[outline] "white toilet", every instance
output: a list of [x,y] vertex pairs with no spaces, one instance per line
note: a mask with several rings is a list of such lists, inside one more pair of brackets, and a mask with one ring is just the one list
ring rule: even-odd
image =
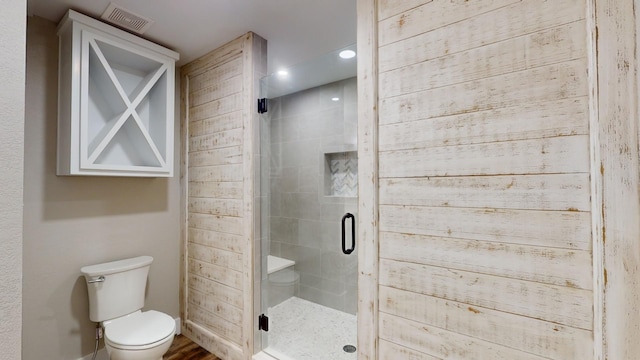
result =
[[110,360],[162,360],[163,355],[167,352],[174,338],[176,327],[174,319],[168,315],[160,312],[151,310],[143,312],[144,300],[147,277],[153,258],[149,256],[138,257],[83,267],[81,271],[87,282],[90,312],[90,319],[101,324],[104,330],[104,341]]

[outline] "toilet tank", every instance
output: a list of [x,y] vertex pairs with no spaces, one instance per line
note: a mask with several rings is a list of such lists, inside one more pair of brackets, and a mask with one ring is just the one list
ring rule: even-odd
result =
[[90,319],[95,322],[100,322],[117,318],[140,310],[144,305],[146,283],[150,265],[154,259],[150,256],[140,256],[138,257],[82,267],[81,271],[87,282],[90,313]]

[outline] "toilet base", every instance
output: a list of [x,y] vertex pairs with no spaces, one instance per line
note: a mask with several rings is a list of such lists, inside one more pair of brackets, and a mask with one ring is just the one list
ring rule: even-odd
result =
[[137,350],[131,350],[129,349],[125,350],[113,347],[105,343],[105,346],[110,360],[163,360],[163,356],[169,349],[174,339],[173,335],[164,342],[152,348]]
[[[110,357],[109,360],[129,360],[132,358],[126,358],[114,357]],[[163,360],[163,356],[162,356],[158,358],[148,359],[149,360]],[[145,358],[143,359],[147,360],[147,358]],[[136,358],[134,359],[139,359],[137,358]]]

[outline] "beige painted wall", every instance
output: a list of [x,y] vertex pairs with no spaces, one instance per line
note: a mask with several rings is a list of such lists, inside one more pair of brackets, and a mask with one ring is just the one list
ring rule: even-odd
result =
[[0,359],[21,359],[21,326],[22,228],[23,153],[24,83],[24,51],[25,35],[26,1],[22,0],[2,1],[3,9],[0,18],[0,41],[2,51],[0,55],[0,124],[0,163],[2,167],[0,174],[0,259]]
[[[81,266],[145,254],[154,257],[148,281],[146,307],[165,312],[174,317],[179,317],[180,187],[178,176],[170,179],[146,178],[59,177],[55,176],[57,113],[57,47],[56,24],[40,18],[29,18],[27,32],[27,81],[25,133],[24,206],[23,360],[62,360],[77,359],[92,352],[94,343],[93,326],[88,317],[86,285],[79,271]],[[175,174],[179,174],[177,153]],[[176,136],[176,149],[179,140]]]

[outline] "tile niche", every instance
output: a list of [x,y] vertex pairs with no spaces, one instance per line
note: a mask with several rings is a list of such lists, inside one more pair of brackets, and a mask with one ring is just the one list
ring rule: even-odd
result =
[[357,151],[346,151],[344,152],[325,153],[324,166],[325,171],[324,182],[324,192],[325,196],[345,197],[353,198],[357,197],[357,190],[358,182],[357,173],[358,169],[357,164]]

